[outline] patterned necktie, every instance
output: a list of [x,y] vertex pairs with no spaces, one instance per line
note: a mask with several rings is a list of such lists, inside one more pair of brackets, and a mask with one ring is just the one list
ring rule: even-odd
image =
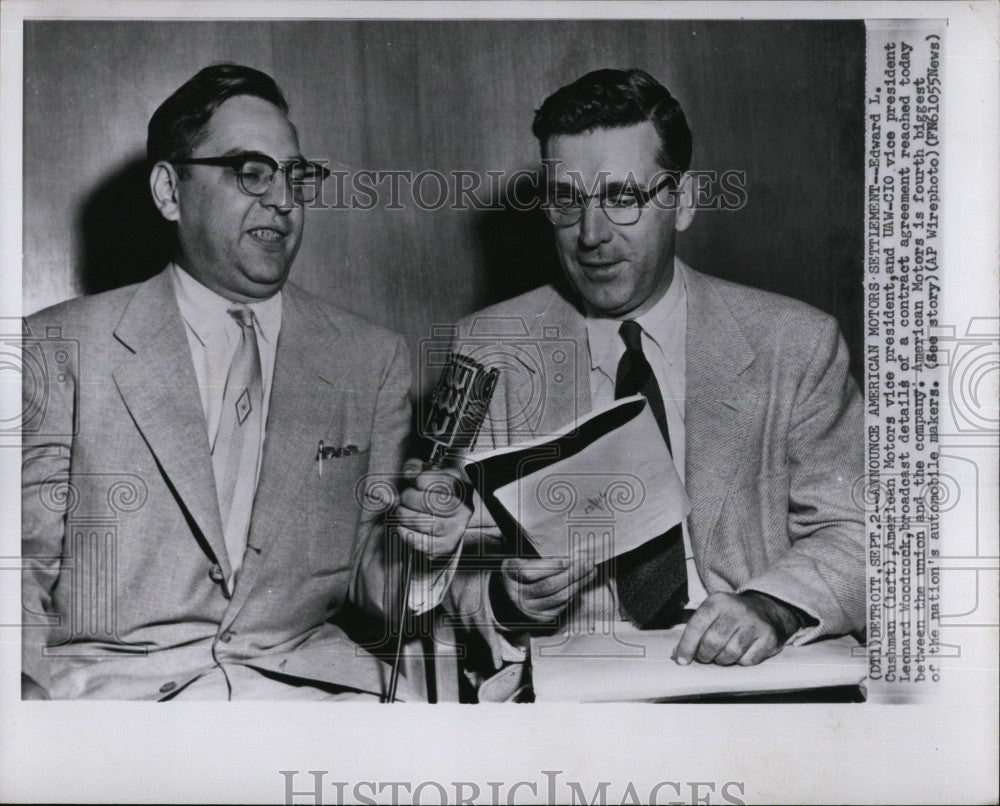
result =
[[[665,629],[676,623],[688,599],[686,565],[681,524],[677,524],[666,533],[617,558],[616,577],[619,600],[623,610],[641,629]],[[623,321],[619,332],[627,348],[617,369],[615,394],[616,399],[640,393],[646,397],[664,440],[670,451],[670,440],[663,399],[653,371],[642,350],[640,325],[633,320]]]
[[243,560],[256,486],[257,464],[260,445],[262,419],[262,375],[253,312],[244,305],[227,311],[241,327],[241,339],[233,357],[227,377],[219,426],[212,452],[213,465],[226,545],[234,580]]

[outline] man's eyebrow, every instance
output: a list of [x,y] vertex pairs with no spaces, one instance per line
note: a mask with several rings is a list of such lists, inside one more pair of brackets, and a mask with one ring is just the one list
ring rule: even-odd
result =
[[262,157],[277,163],[286,162],[306,162],[305,158],[300,152],[294,156],[280,160],[265,153],[257,150],[234,147],[219,155],[225,157],[235,156],[248,157]]
[[[601,190],[605,194],[617,194],[624,190],[628,190],[633,191],[638,189],[638,184],[634,181],[623,181],[615,180],[606,183]],[[551,188],[558,192],[565,192],[569,191],[576,192],[580,190],[579,183],[572,181],[559,181],[551,184]]]
[[617,194],[624,190],[633,191],[639,187],[634,180],[628,180],[626,181],[614,181],[610,182],[605,185],[605,193],[612,194]]

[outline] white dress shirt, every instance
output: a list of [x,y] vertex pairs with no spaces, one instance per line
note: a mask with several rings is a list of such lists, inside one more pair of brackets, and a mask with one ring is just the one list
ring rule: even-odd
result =
[[[170,268],[177,300],[184,322],[205,416],[210,447],[214,447],[220,421],[226,382],[231,362],[242,337],[241,327],[228,312],[235,304],[206,287],[177,265],[173,263]],[[265,428],[268,414],[277,344],[282,315],[281,291],[268,299],[246,305],[253,311],[261,365],[263,405],[257,457],[257,476],[259,480]]]
[[[666,294],[649,311],[634,319],[643,328],[641,336],[643,351],[652,368],[663,398],[674,463],[681,480],[685,482],[685,430],[687,287],[682,264],[675,260],[674,278]],[[625,351],[625,345],[619,334],[621,322],[632,317],[615,319],[587,313],[586,323],[591,369],[589,375],[592,408],[596,409],[615,400],[615,381],[619,362]],[[686,518],[682,524],[688,583],[688,608],[695,609],[708,596],[696,568]]]

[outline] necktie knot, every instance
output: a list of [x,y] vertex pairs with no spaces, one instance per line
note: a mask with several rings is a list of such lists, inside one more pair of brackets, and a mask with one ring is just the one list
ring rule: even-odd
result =
[[626,320],[621,323],[619,333],[628,350],[642,350],[641,343],[641,338],[642,328],[635,320]]
[[229,315],[244,329],[252,329],[254,320],[254,313],[249,307],[242,305],[228,309]]

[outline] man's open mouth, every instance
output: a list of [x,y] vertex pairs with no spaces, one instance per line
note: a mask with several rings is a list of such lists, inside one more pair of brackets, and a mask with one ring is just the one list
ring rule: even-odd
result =
[[622,261],[618,260],[613,260],[609,261],[605,261],[595,262],[597,261],[580,262],[580,264],[584,269],[592,271],[603,271],[617,266]]
[[277,243],[284,239],[285,233],[269,228],[256,228],[248,231],[251,236],[257,240],[264,243]]

